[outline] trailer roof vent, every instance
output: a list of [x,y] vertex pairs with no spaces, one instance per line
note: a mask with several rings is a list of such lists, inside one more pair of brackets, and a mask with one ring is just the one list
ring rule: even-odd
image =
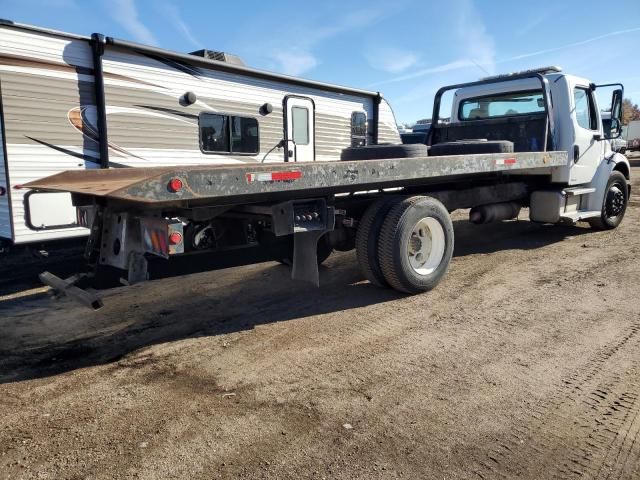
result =
[[241,58],[235,55],[224,52],[217,51],[205,49],[201,49],[190,53],[190,54],[212,60],[243,66],[245,65]]
[[527,70],[503,74],[481,78],[482,81],[487,80],[500,79],[507,78],[512,76],[528,74],[541,74],[543,75],[551,73],[557,73],[562,72],[562,68],[558,66],[547,66],[544,67]]

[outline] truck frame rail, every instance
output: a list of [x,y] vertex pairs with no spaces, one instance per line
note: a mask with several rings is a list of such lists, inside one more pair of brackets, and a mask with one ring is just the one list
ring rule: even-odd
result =
[[328,195],[358,191],[444,183],[464,177],[497,174],[517,174],[521,171],[565,166],[568,161],[567,152],[553,151],[500,154],[485,154],[332,162],[252,164],[209,166],[181,166],[123,169],[68,171],[25,184],[23,187],[43,191],[60,191],[85,196],[145,205],[151,207],[187,204],[192,205],[205,204],[209,206],[267,201],[285,195],[292,197],[314,195]]

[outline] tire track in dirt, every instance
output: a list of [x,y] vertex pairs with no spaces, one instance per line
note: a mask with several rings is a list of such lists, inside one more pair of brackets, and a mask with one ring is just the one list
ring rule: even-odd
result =
[[[625,466],[620,466],[618,460],[621,455],[630,456],[635,455],[638,431],[638,415],[640,404],[636,391],[638,386],[637,377],[640,370],[640,360],[637,353],[640,348],[640,321],[636,321],[625,332],[623,336],[608,344],[582,366],[563,379],[562,383],[547,401],[532,408],[530,417],[506,439],[502,439],[488,452],[486,460],[478,462],[480,467],[475,473],[481,478],[505,478],[532,473],[531,469],[544,469],[546,478],[622,478]],[[562,445],[566,438],[554,432],[565,431],[564,426],[575,432],[585,428],[590,429],[589,434],[579,433],[579,441],[571,445]],[[620,475],[611,477],[602,475],[611,464],[621,469]],[[620,432],[632,432],[632,440],[626,441],[626,435]],[[619,365],[626,363],[628,369],[621,373]],[[559,443],[567,450],[557,451]],[[550,459],[556,462],[555,466],[549,464]],[[579,428],[574,428],[579,421]]]
[[[628,329],[640,307],[633,297],[623,305],[619,301],[636,291],[638,217],[634,210],[619,230],[583,236],[581,229],[512,225],[473,228],[465,223],[467,252],[461,251],[443,285],[428,294],[406,297],[362,283],[350,254],[333,256],[323,273],[323,288],[311,291],[289,283],[287,270],[266,265],[152,283],[114,294],[104,313],[96,314],[89,323],[67,305],[44,323],[45,313],[33,310],[27,319],[40,328],[30,331],[27,324],[14,336],[19,345],[35,347],[56,328],[62,329],[41,347],[58,358],[57,349],[82,332],[79,344],[88,346],[96,362],[75,362],[60,374],[4,384],[0,400],[7,413],[0,421],[0,476],[66,478],[311,478],[468,478],[474,475],[486,478],[632,478],[639,465],[639,333]],[[30,473],[9,462],[24,459]],[[35,351],[45,363],[51,355]]]

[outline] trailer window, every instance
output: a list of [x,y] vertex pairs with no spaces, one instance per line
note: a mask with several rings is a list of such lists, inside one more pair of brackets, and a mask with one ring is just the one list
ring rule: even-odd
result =
[[466,99],[460,102],[458,114],[459,120],[471,120],[500,117],[505,117],[530,114],[535,113],[540,113],[545,111],[544,97],[541,91],[530,91],[526,92],[510,92],[479,97]]
[[351,146],[356,147],[365,146],[366,144],[367,127],[366,116],[365,112],[353,112],[351,118]]
[[583,128],[591,130],[598,130],[595,107],[591,93],[587,88],[576,87],[574,90],[574,98],[576,118],[578,125]]
[[229,137],[229,117],[225,115],[206,113],[202,113],[199,118],[200,130],[200,140],[202,152],[230,152]]
[[235,153],[251,153],[255,154],[259,152],[259,146],[258,123],[257,119],[248,117],[241,117],[233,116],[231,124],[231,151]]
[[199,117],[200,143],[200,148],[205,153],[224,153],[257,154],[259,151],[259,129],[257,119],[250,117],[245,117],[230,115],[202,112]]
[[309,112],[307,108],[295,106],[291,108],[292,118],[292,125],[293,141],[299,145],[309,145]]

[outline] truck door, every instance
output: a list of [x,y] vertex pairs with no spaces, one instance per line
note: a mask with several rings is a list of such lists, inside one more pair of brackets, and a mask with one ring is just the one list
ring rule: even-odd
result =
[[294,96],[287,96],[285,99],[285,116],[286,130],[285,141],[286,145],[285,150],[285,160],[290,162],[311,161],[315,161],[315,108],[314,103],[310,98]]
[[574,130],[574,142],[572,155],[574,164],[571,169],[570,184],[576,184],[587,183],[591,181],[603,157],[604,142],[600,119],[594,93],[590,85],[575,84],[573,88],[572,107]]

